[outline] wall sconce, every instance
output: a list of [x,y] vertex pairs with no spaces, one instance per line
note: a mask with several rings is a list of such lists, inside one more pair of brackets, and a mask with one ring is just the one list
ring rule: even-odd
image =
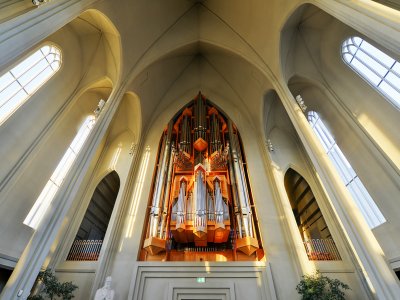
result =
[[36,6],[39,6],[44,3],[48,2],[50,0],[32,0],[32,4]]
[[302,95],[297,95],[295,99],[296,99],[296,101],[303,113],[307,110],[307,106],[305,105],[304,101],[301,96]]
[[266,144],[267,148],[269,152],[273,152],[274,150],[274,148],[270,139],[267,139]]
[[105,100],[101,99],[99,102],[97,107],[94,111],[95,117],[97,118],[101,112],[104,107],[105,103],[106,103]]
[[137,144],[133,142],[132,143],[129,150],[129,154],[130,156],[134,156],[136,154]]

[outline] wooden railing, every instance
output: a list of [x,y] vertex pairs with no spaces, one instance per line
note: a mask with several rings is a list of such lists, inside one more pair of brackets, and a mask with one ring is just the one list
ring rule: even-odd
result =
[[66,260],[71,261],[97,261],[99,256],[100,251],[102,246],[103,240],[75,240],[71,248]]
[[341,257],[337,248],[333,240],[331,239],[312,239],[303,242],[309,259],[310,260],[317,261],[315,260],[324,261],[341,260]]

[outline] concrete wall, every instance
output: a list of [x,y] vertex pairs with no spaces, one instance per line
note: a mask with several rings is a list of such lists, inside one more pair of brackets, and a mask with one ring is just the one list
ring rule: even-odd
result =
[[287,69],[289,81],[289,87],[294,97],[300,93],[307,106],[309,111],[313,110],[317,112],[332,133],[339,146],[385,217],[387,222],[372,230],[384,251],[388,261],[396,261],[400,259],[399,245],[400,239],[387,233],[398,231],[400,225],[397,216],[400,212],[395,199],[399,192],[398,174],[399,170],[399,150],[400,136],[394,125],[398,117],[398,109],[380,94],[344,63],[340,55],[340,46],[345,39],[351,36],[359,36],[376,45],[394,58],[399,59],[399,54],[388,50],[314,6],[300,7],[301,15],[294,15],[302,25],[292,37],[292,42],[288,55],[293,61],[287,63]]
[[[359,271],[361,263],[366,265],[377,294],[390,299],[390,292],[383,292],[388,287],[396,291],[393,274],[382,273],[382,264],[370,248],[348,246],[363,229],[349,224],[337,205],[342,189],[324,163],[323,155],[314,155],[318,150],[302,115],[297,112],[292,93],[299,91],[310,108],[320,111],[349,160],[389,221],[374,231],[388,259],[398,258],[398,209],[395,200],[398,193],[398,153],[400,138],[396,129],[398,113],[376,92],[342,63],[339,53],[340,41],[356,31],[398,58],[400,31],[398,12],[374,6],[363,1],[322,0],[314,1],[321,9],[310,5],[301,7],[304,1],[253,0],[249,6],[239,0],[195,2],[182,0],[164,1],[122,1],[117,5],[109,1],[52,1],[41,9],[21,14],[0,24],[0,69],[6,70],[47,39],[61,46],[65,63],[59,72],[21,107],[0,129],[1,144],[0,193],[1,205],[7,209],[0,210],[0,253],[5,257],[22,258],[11,282],[2,297],[14,297],[19,289],[26,295],[41,265],[55,267],[59,276],[66,280],[77,280],[81,288],[77,298],[88,299],[102,283],[106,275],[113,275],[119,300],[138,292],[135,283],[142,265],[136,262],[160,135],[165,125],[179,109],[201,91],[233,120],[241,134],[247,159],[250,182],[259,219],[261,234],[278,299],[296,299],[294,288],[302,275],[318,268],[335,277],[342,278],[352,286],[351,299],[365,299],[367,288]],[[283,175],[288,166],[296,168],[312,186],[343,258],[343,263],[313,264],[308,261],[293,228],[293,220],[283,188]],[[113,168],[121,177],[121,186],[99,261],[87,269],[79,265],[65,264],[64,260],[97,183]],[[47,215],[46,225],[34,232],[24,226],[22,222],[44,184],[72,139],[83,117],[100,96],[109,98],[107,105],[73,170],[54,208],[54,219]],[[244,281],[254,287],[254,297],[264,298],[256,279],[234,282],[238,296],[242,297]],[[265,109],[266,93],[276,89],[276,99],[270,122]],[[268,154],[265,145],[266,137],[276,144],[276,153]],[[146,286],[142,295],[149,297],[158,291]],[[129,155],[132,142],[137,144],[137,155]],[[167,287],[169,281],[148,280]],[[150,268],[160,269],[162,264],[148,264]],[[353,258],[359,254],[372,260]],[[115,159],[118,148],[121,154]]]

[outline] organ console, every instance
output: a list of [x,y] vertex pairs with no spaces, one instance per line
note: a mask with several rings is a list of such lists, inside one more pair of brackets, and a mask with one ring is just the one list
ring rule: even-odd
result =
[[[190,252],[217,252],[228,257],[228,260],[234,260],[236,251],[243,253],[250,259],[260,259],[261,247],[258,229],[255,224],[255,213],[249,188],[244,158],[237,129],[231,120],[227,118],[200,93],[197,97],[182,110],[168,125],[162,137],[146,225],[141,259],[179,260],[182,255],[179,251],[187,253],[183,260],[190,260]],[[207,255],[207,261],[213,255]]]

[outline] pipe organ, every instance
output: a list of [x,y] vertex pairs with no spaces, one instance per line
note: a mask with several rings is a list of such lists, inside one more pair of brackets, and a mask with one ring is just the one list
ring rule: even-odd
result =
[[168,124],[162,135],[147,219],[141,259],[179,260],[179,252],[227,252],[230,260],[234,260],[236,253],[243,253],[251,260],[260,256],[261,248],[259,234],[247,178],[245,163],[237,130],[233,123],[200,94],[189,104]]

